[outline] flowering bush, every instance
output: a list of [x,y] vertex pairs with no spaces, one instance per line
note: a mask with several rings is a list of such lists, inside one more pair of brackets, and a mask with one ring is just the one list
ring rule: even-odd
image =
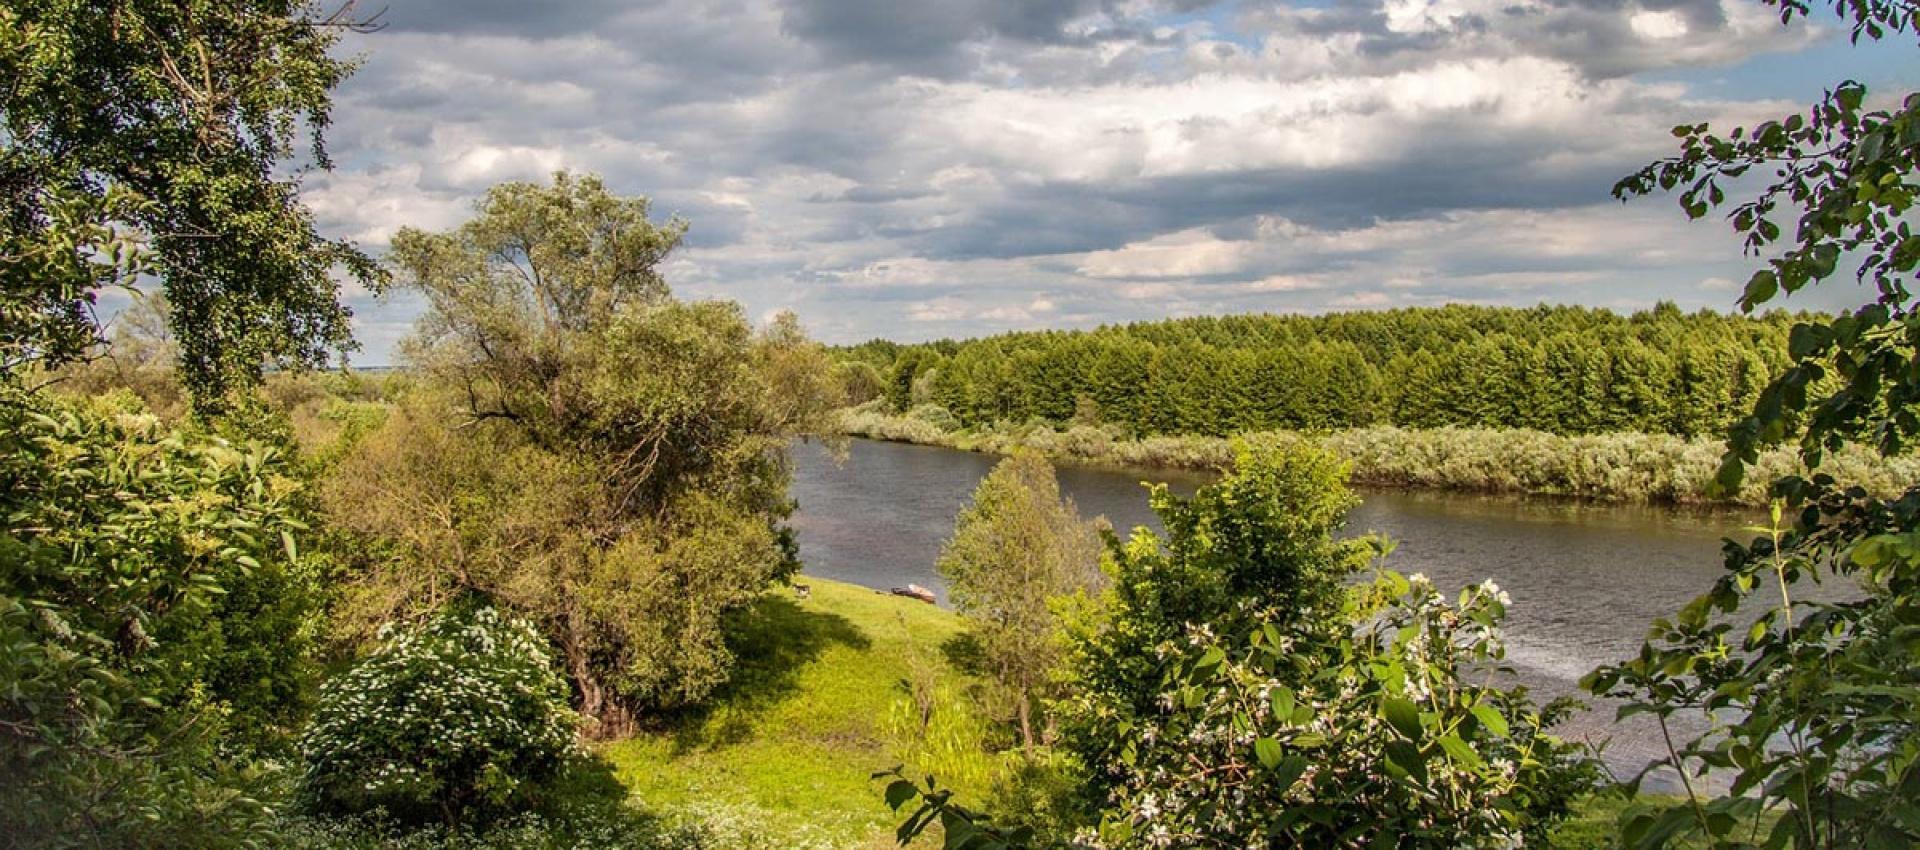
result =
[[1062,720],[1063,748],[1081,761],[1100,828],[1072,838],[958,806],[951,791],[889,771],[885,799],[898,812],[919,800],[899,832],[905,841],[939,821],[948,848],[1184,847],[1464,848],[1537,844],[1597,777],[1591,759],[1544,732],[1569,709],[1563,703],[1536,710],[1521,689],[1492,685],[1505,652],[1498,630],[1508,598],[1491,582],[1465,590],[1452,606],[1424,579],[1379,570],[1370,584],[1346,583],[1387,547],[1379,540],[1334,538],[1354,500],[1344,485],[1348,467],[1329,452],[1303,441],[1268,438],[1237,441],[1233,471],[1184,500],[1158,489],[1152,498],[1168,535],[1139,531],[1127,543],[1113,542],[1105,565],[1112,580],[1099,609],[1073,624],[1064,679],[1069,695],[1052,706]]
[[1357,590],[1332,626],[1268,618],[1242,636],[1217,641],[1204,626],[1192,628],[1185,641],[1158,648],[1167,663],[1159,716],[1142,719],[1123,733],[1126,751],[1107,833],[1124,846],[1505,847],[1537,844],[1594,776],[1577,748],[1544,733],[1565,710],[1559,704],[1537,711],[1521,691],[1477,683],[1504,655],[1498,628],[1507,596],[1490,582],[1463,591],[1457,606],[1448,604],[1426,579],[1383,571],[1372,585]]
[[332,814],[382,811],[402,822],[462,822],[526,809],[539,785],[555,776],[572,750],[578,717],[568,706],[568,688],[554,669],[544,640],[531,625],[484,605],[458,604],[442,612],[416,629],[388,636],[385,644],[347,673],[326,683],[314,719],[299,742],[306,765],[302,790],[315,808]]

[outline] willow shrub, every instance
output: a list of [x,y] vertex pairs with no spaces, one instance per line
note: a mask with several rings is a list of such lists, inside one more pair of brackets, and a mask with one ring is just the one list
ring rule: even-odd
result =
[[543,636],[526,620],[508,617],[486,604],[458,603],[413,629],[388,634],[384,644],[348,672],[327,682],[311,724],[299,740],[305,767],[301,785],[306,801],[318,811],[339,814],[382,813],[402,823],[468,823],[529,810],[542,785],[558,776],[572,750],[579,719],[569,705],[568,686],[555,669]]

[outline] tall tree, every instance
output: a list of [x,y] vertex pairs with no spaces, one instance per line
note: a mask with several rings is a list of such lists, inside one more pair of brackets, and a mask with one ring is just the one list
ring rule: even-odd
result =
[[1071,500],[1062,496],[1052,465],[1038,453],[1022,452],[1003,460],[981,483],[957,518],[954,534],[943,549],[936,566],[950,584],[950,593],[958,610],[968,617],[996,680],[1011,701],[1025,750],[1031,755],[1037,742],[1031,711],[1045,690],[1060,654],[1060,619],[1054,606],[1059,599],[1093,589],[1099,580],[1100,539],[1092,523],[1081,520]]
[[[157,277],[168,298],[184,380],[200,408],[216,411],[258,378],[265,363],[312,364],[351,342],[347,311],[337,300],[336,268],[365,283],[380,278],[376,265],[349,244],[320,237],[289,170],[303,146],[315,166],[329,165],[321,134],[331,116],[331,91],[353,68],[329,53],[342,30],[359,27],[350,3],[323,17],[298,0],[183,0],[179,2],[20,0],[0,8],[0,247],[1,362],[58,364],[82,357],[100,333],[93,309],[102,288],[129,285],[132,270]],[[115,268],[92,261],[103,254],[119,261],[135,250],[143,255],[135,268]]]
[[429,309],[403,350],[426,378],[424,390],[341,464],[326,488],[329,511],[338,525],[396,543],[404,558],[370,565],[354,597],[363,622],[430,608],[459,591],[479,591],[540,624],[559,648],[585,714],[600,720],[600,734],[619,734],[644,710],[695,702],[725,680],[731,658],[723,641],[721,618],[797,566],[789,529],[785,444],[795,433],[822,431],[832,400],[828,359],[788,315],[757,335],[731,302],[675,302],[657,268],[685,232],[683,222],[653,223],[645,199],[616,197],[595,177],[560,174],[550,184],[508,183],[491,189],[471,221],[448,233],[402,230],[391,258],[403,284],[426,293]]

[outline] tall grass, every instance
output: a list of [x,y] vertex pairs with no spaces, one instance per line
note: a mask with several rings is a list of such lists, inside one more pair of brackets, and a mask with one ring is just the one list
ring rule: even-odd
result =
[[[1805,472],[1795,453],[1784,448],[1763,454],[1738,495],[1718,501],[1706,495],[1723,451],[1717,440],[1642,433],[1560,436],[1538,431],[1447,428],[1426,430],[1371,426],[1297,438],[1316,440],[1352,462],[1354,483],[1372,486],[1505,494],[1556,495],[1603,501],[1698,504],[1717,501],[1751,505],[1766,504],[1766,483],[1784,475]],[[1024,446],[1069,463],[1189,470],[1217,470],[1231,461],[1229,439],[1210,437],[1130,437],[1114,428],[1085,425],[1058,428],[1043,422],[965,431],[942,409],[925,405],[904,415],[890,415],[870,405],[841,412],[840,428],[845,435],[1002,454]],[[1827,458],[1821,471],[1880,495],[1895,495],[1920,482],[1920,458],[1882,458],[1854,445]]]

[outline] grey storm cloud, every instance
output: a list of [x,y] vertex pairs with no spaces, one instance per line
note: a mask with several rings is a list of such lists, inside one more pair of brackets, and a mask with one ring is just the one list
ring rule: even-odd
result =
[[891,0],[784,0],[784,19],[787,31],[824,51],[833,60],[884,64],[925,73],[949,73],[967,70],[962,50],[970,43],[994,38],[1033,45],[1057,44],[1142,37],[1141,33],[1120,26],[1086,33],[1070,32],[1067,25],[1104,8],[1099,0],[950,0],[920,3]]
[[[1700,280],[1741,276],[1737,243],[1696,229],[1683,249],[1654,250],[1677,215],[1656,201],[1621,210],[1605,194],[1615,178],[1666,149],[1665,126],[1706,115],[1748,115],[1757,105],[1704,100],[1670,79],[1642,84],[1640,71],[1709,68],[1805,43],[1805,36],[1759,28],[1714,0],[1350,0],[1311,6],[1259,0],[951,0],[935,4],[865,0],[717,0],[710,2],[391,0],[384,30],[348,41],[366,64],[341,90],[330,141],[339,169],[310,179],[308,195],[325,227],[379,250],[397,226],[453,226],[489,184],[567,169],[600,172],[618,192],[651,196],[656,212],[690,220],[689,245],[667,272],[685,294],[743,300],[752,316],[791,307],[829,340],[974,333],[1012,327],[1128,320],[1214,309],[1328,309],[1389,294],[1399,303],[1553,297],[1595,304],[1637,298],[1726,299],[1722,291],[1686,298]],[[379,362],[418,305],[356,300],[370,362]],[[1515,230],[1460,248],[1462,221]]]
[[631,0],[562,0],[556,3],[537,0],[394,0],[390,3],[362,2],[359,6],[365,18],[377,12],[377,21],[396,31],[440,33],[479,33],[528,36],[551,36],[589,31],[606,25],[612,19],[635,8],[657,5],[652,3],[636,3]]

